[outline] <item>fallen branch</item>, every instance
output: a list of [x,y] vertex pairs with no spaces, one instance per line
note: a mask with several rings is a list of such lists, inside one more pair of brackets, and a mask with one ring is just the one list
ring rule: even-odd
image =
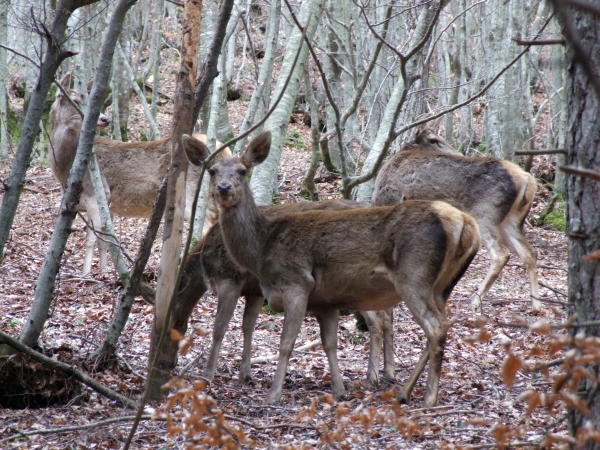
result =
[[[576,322],[559,324],[552,324],[548,323],[549,328],[554,329],[559,329],[580,328],[600,325],[600,320],[592,321],[577,323]],[[499,321],[495,323],[500,326],[503,326],[515,328],[529,328],[535,324],[525,323],[515,323]]]
[[[279,353],[275,353],[277,354],[273,354],[261,357],[251,358],[251,364],[259,364],[264,363],[275,360],[279,359]],[[321,342],[320,338],[312,341],[298,348],[294,349],[294,352],[305,351],[313,348],[320,344]]]
[[565,39],[548,39],[526,40],[513,38],[512,40],[518,45],[526,45],[530,46],[543,45],[565,45]]
[[[136,416],[122,416],[124,417],[119,417],[91,423],[84,425],[78,425],[38,430],[25,432],[17,430],[15,431],[22,437],[26,437],[36,435],[58,434],[67,432],[84,430],[114,423],[134,420]],[[153,418],[149,415],[142,416],[142,420],[150,420]],[[9,441],[15,438],[14,436],[1,440],[0,443]],[[156,420],[164,420],[162,419],[153,419]]]
[[95,391],[113,400],[120,402],[122,405],[133,409],[138,407],[137,403],[119,394],[94,380],[90,377],[82,372],[64,363],[57,361],[42,354],[34,350],[10,336],[0,331],[0,341],[40,362],[50,367],[57,368],[72,376],[79,381],[83,383]]

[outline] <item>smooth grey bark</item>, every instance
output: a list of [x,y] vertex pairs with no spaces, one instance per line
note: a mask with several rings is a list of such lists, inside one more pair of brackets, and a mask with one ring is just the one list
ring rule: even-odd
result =
[[[600,81],[600,54],[596,48],[600,39],[600,22],[597,17],[574,9],[564,10],[560,2],[553,1],[554,7],[559,9],[564,31],[568,29],[569,45],[567,51],[567,77],[566,102],[567,106],[566,161],[569,166],[600,171],[600,97],[596,90]],[[586,260],[586,256],[600,249],[600,182],[574,175],[566,176],[568,257],[568,287],[569,301],[577,322],[600,321],[600,263],[598,259]],[[569,410],[570,431],[574,436],[576,431],[589,420],[597,431],[600,427],[600,393],[598,387],[599,366],[597,362],[586,366],[596,380],[583,377],[577,393],[589,407],[590,415],[586,417],[576,410]],[[586,336],[600,336],[600,325],[571,332],[585,332]],[[600,449],[599,442],[588,441],[583,449]],[[596,0],[592,2],[596,8],[600,6],[600,1]],[[574,43],[580,51],[575,52]]]
[[[323,67],[331,90],[336,98],[340,100],[339,108],[343,109],[342,80],[342,69],[339,61],[341,57],[341,46],[333,29],[339,32],[340,27],[339,22],[327,21],[327,26],[324,30],[324,43],[326,52],[323,56]],[[337,134],[328,141],[329,153],[332,161],[335,166],[340,167],[342,162],[339,147]],[[328,13],[340,21],[342,12],[348,5],[338,0],[328,1]],[[332,105],[326,102],[326,124],[327,130],[334,130],[336,118]],[[304,87],[308,90],[312,88],[310,84]]]
[[[256,87],[252,95],[240,128],[240,134],[245,133],[253,124],[256,118],[262,118],[268,106],[275,54],[277,47],[281,17],[281,6],[282,0],[272,0],[270,5],[269,16],[265,41],[265,53],[259,73]],[[234,153],[239,154],[245,147],[247,137],[236,142]],[[262,128],[255,130],[255,134],[262,132]]]
[[113,11],[100,53],[99,62],[95,77],[95,81],[85,113],[76,156],[69,177],[60,210],[50,242],[49,247],[38,278],[34,299],[28,319],[21,332],[19,340],[26,345],[31,346],[36,343],[43,329],[54,293],[56,277],[76,212],[76,208],[83,188],[83,178],[92,149],[96,126],[102,104],[107,88],[115,46],[127,12],[136,0],[119,0]]
[[[488,151],[497,158],[514,159],[514,152],[522,148],[525,141],[526,125],[524,118],[522,89],[527,87],[522,79],[524,59],[503,74],[489,90],[486,96],[487,103],[485,110],[485,140]],[[486,75],[488,80],[492,79],[507,63],[513,59],[520,50],[510,38],[522,35],[522,27],[525,20],[523,2],[517,1],[491,0],[484,6],[489,13],[484,21],[485,44],[484,53]]]
[[25,182],[26,171],[30,163],[34,142],[40,131],[40,121],[46,105],[46,99],[56,72],[63,60],[74,54],[62,48],[66,40],[65,35],[69,18],[76,9],[93,3],[98,0],[63,0],[50,29],[49,35],[45,37],[54,44],[47,48],[40,70],[38,82],[32,96],[25,118],[21,138],[11,168],[9,177],[5,185],[5,189],[0,212],[0,261],[12,225],[22,189]]
[[[257,205],[266,205],[271,204],[272,200],[273,185],[276,180],[278,166],[290,116],[291,115],[308,55],[308,48],[306,44],[302,44],[302,49],[295,67],[292,67],[296,56],[296,51],[300,47],[302,36],[302,31],[295,27],[286,44],[284,57],[276,86],[271,99],[277,99],[284,88],[288,76],[292,73],[290,80],[280,102],[266,122],[264,128],[272,132],[272,141],[270,153],[264,163],[254,169],[250,185]],[[307,29],[306,36],[311,41],[315,34],[319,20],[323,10],[324,0],[303,0],[299,15],[299,20]]]
[[381,164],[381,155],[387,153],[393,139],[394,129],[401,110],[405,102],[408,91],[411,87],[411,76],[415,74],[417,70],[415,57],[417,52],[413,51],[420,45],[424,45],[423,39],[426,37],[426,33],[430,30],[434,20],[439,16],[439,10],[444,6],[444,2],[440,1],[429,7],[423,9],[419,16],[416,28],[410,40],[408,47],[412,53],[410,58],[405,61],[401,61],[403,76],[397,80],[392,93],[385,108],[383,116],[370,152],[365,159],[362,171],[363,176],[371,173],[371,178],[359,186],[356,197],[358,201],[370,203],[374,184],[374,172],[377,168],[377,164]]
[[[555,116],[555,119],[550,123],[553,133],[553,139],[548,139],[548,148],[564,148],[565,138],[566,110],[565,95],[566,88],[565,67],[565,54],[564,47],[560,45],[554,45],[551,49],[551,57],[550,66],[551,74],[553,107],[551,116]],[[554,188],[555,193],[565,195],[566,181],[565,173],[558,169],[560,166],[565,165],[565,154],[557,154]],[[556,20],[550,25],[553,33],[560,33],[560,29]]]
[[[121,135],[123,141],[129,141],[128,132],[129,106],[132,87],[130,74],[128,73],[127,66],[131,67],[132,57],[132,40],[130,27],[126,26],[120,35],[118,40],[123,52],[118,52],[117,62],[114,68],[116,78],[118,101],[118,114],[119,124],[114,123],[112,127],[119,126]],[[128,24],[128,19],[126,16],[125,20]]]
[[[6,88],[7,64],[7,51],[0,47],[0,162],[4,162],[8,161],[9,140],[8,131],[8,106]],[[0,1],[0,44],[8,45],[8,10],[10,6],[10,0]]]
[[[146,118],[150,126],[151,132],[150,140],[157,140],[161,139],[161,135],[156,123],[155,118],[152,114],[146,100],[144,93],[138,85],[131,67],[128,62],[125,54],[119,42],[118,41],[116,48],[119,58],[121,66],[129,80],[130,86],[134,91],[138,97]],[[119,107],[120,105],[122,96],[119,94]],[[119,111],[119,117],[121,117],[121,111]]]

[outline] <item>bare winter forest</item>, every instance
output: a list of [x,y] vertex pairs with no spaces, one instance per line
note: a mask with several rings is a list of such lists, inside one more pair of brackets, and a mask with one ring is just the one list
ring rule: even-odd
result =
[[306,448],[371,449],[600,448],[600,191],[600,53],[600,0],[385,0],[219,0],[0,0],[0,449],[161,448]]

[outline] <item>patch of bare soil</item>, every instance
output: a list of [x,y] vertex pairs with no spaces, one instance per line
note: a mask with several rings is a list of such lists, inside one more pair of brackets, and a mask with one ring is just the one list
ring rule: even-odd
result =
[[[330,439],[334,441],[324,447],[377,449],[384,448],[428,449],[447,448],[488,448],[499,432],[521,443],[534,442],[549,433],[565,432],[566,422],[555,419],[560,411],[537,412],[525,419],[526,403],[518,398],[526,390],[551,383],[542,373],[518,373],[510,390],[505,387],[500,373],[508,344],[522,355],[546,346],[549,338],[502,325],[520,316],[530,322],[543,318],[554,323],[566,319],[566,308],[560,303],[547,303],[541,312],[534,314],[529,309],[529,284],[524,267],[515,255],[490,291],[480,311],[470,311],[468,300],[489,268],[485,251],[480,252],[452,295],[447,307],[452,326],[449,330],[437,408],[422,409],[425,375],[418,382],[410,405],[396,405],[390,392],[395,384],[383,381],[380,390],[369,391],[363,386],[369,349],[368,334],[357,329],[353,315],[341,316],[338,335],[340,365],[349,397],[345,403],[329,403],[330,381],[328,365],[321,345],[293,353],[280,406],[265,406],[265,398],[275,371],[276,361],[252,365],[253,383],[242,387],[237,384],[242,338],[241,324],[244,302],[240,300],[224,341],[216,377],[206,392],[215,402],[209,411],[229,417],[211,429],[228,436],[228,426],[240,428],[249,441],[242,447],[269,448],[308,448]],[[15,409],[0,407],[0,449],[119,448],[124,442],[131,425],[131,412],[84,386],[80,395],[61,406]],[[80,368],[103,338],[106,325],[112,317],[122,287],[114,272],[81,277],[85,237],[83,221],[77,219],[64,257],[49,320],[38,344],[51,354],[68,347],[71,363]],[[0,270],[0,330],[17,337],[30,309],[38,275],[60,205],[60,192],[47,167],[34,167],[30,171]],[[91,374],[95,379],[123,395],[139,400],[144,384],[153,308],[137,299],[118,347],[119,362],[113,369]],[[539,272],[542,298],[563,303],[567,286],[565,237],[560,233],[526,226],[527,237],[537,251]],[[406,380],[424,345],[424,336],[403,304],[395,308],[396,337],[394,343],[397,385]],[[165,421],[143,420],[134,441],[134,448],[183,448],[203,441],[205,433],[168,434]],[[309,150],[286,147],[279,176],[282,202],[300,201],[299,184],[306,168]],[[180,385],[191,386],[199,379],[210,347],[210,336],[192,332],[193,347],[180,359],[174,375],[180,378]],[[284,317],[261,313],[254,336],[254,357],[276,354]],[[122,243],[130,254],[134,256],[145,226],[143,220],[116,218],[115,225]],[[217,303],[210,294],[202,299],[191,318],[190,329],[212,330]],[[295,346],[300,347],[320,337],[316,319],[307,316]],[[339,180],[318,183],[322,199],[339,196]],[[160,243],[156,243],[146,275],[151,279],[158,267]],[[483,341],[473,339],[483,328],[490,337]],[[545,203],[538,199],[532,215],[539,214]],[[165,402],[155,402],[150,407],[162,412]],[[8,177],[8,167],[1,167],[0,178]],[[215,423],[206,412],[205,424]],[[306,130],[301,130],[306,143],[310,142]],[[173,410],[182,414],[183,409],[176,404]],[[27,370],[39,370],[31,364]]]

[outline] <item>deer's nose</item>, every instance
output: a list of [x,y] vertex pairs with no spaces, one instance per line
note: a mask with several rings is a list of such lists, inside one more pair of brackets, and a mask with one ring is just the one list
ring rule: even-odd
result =
[[216,187],[217,190],[219,194],[223,195],[227,194],[231,191],[232,187],[230,183],[224,182],[220,182]]
[[111,120],[110,118],[106,116],[102,116],[100,119],[102,123],[106,125],[107,126],[109,126],[111,122]]

